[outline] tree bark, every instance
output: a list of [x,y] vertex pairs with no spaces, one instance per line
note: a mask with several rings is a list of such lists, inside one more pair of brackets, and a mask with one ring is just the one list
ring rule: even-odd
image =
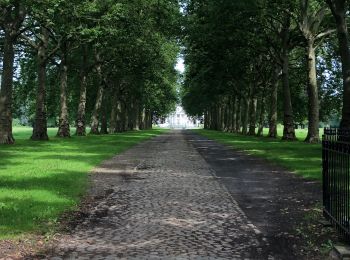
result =
[[347,25],[347,13],[348,9],[345,0],[325,0],[331,9],[333,15],[335,19],[336,23],[337,34],[339,43],[339,51],[342,63],[343,89],[343,104],[342,117],[340,127],[350,129],[350,60],[349,37]]
[[140,124],[140,128],[141,130],[145,130],[146,128],[146,121],[145,123],[146,117],[146,112],[145,108],[142,108],[141,113]]
[[237,98],[235,95],[232,99],[231,109],[232,111],[231,120],[232,124],[231,122],[230,132],[232,133],[236,131],[237,117]]
[[248,98],[244,98],[243,101],[242,111],[243,115],[242,122],[242,134],[247,135],[248,131],[249,112],[249,100]]
[[35,120],[34,124],[33,133],[30,139],[35,141],[42,140],[48,140],[47,127],[47,122],[46,99],[46,70],[48,54],[47,53],[49,37],[49,33],[46,28],[42,27],[41,29],[42,33],[42,39],[39,44],[37,52],[38,70],[38,84],[36,102],[36,107]]
[[231,108],[232,103],[232,99],[231,96],[228,100],[226,106],[225,104],[224,121],[224,130],[225,132],[229,132],[231,131],[232,123],[232,106]]
[[99,83],[97,95],[91,119],[91,129],[90,134],[96,135],[100,134],[99,127],[99,116],[103,100],[104,92],[104,87],[102,74],[102,70],[100,56],[98,53],[95,56],[96,61],[97,65],[96,64],[96,69],[99,79]]
[[[250,100],[249,111],[249,130],[248,135],[254,136],[256,133],[256,128],[257,110],[257,98],[254,93],[253,95],[252,93],[252,96]],[[254,90],[252,91],[254,92]]]
[[131,130],[138,131],[140,130],[140,106],[139,102],[135,100],[133,103],[133,109],[132,113],[133,117],[133,129]]
[[282,140],[292,141],[296,140],[294,124],[293,110],[292,107],[291,97],[289,81],[289,52],[286,47],[283,51],[282,58],[283,63],[282,74],[283,93],[284,101],[284,127]]
[[11,35],[11,31],[6,30],[4,40],[3,65],[3,69],[1,85],[0,94],[0,144],[14,144],[15,140],[13,136],[12,129],[12,103],[13,81],[14,59],[14,39]]
[[242,116],[240,115],[242,115],[241,110],[242,112],[241,107],[241,97],[238,97],[236,107],[237,112],[236,123],[236,127],[235,132],[238,133],[240,132],[241,128],[241,120]]
[[314,45],[313,41],[308,43],[307,53],[308,73],[308,83],[307,87],[308,97],[308,121],[309,119],[308,126],[308,133],[305,142],[312,143],[316,143],[320,142],[319,129],[319,109],[318,88],[317,84],[316,65],[316,57]]
[[76,121],[76,135],[79,136],[86,136],[86,108],[87,88],[87,66],[86,68],[87,60],[87,49],[84,45],[83,50],[83,61],[81,65],[80,78],[80,91],[79,100],[78,111]]
[[100,134],[104,134],[105,135],[109,133],[108,130],[108,124],[107,115],[107,111],[104,106],[102,110],[101,123],[101,129]]
[[26,16],[26,5],[17,0],[15,1],[11,1],[9,5],[5,8],[1,18],[4,24],[2,24],[4,33],[3,44],[3,68],[1,80],[0,97],[0,144],[14,144],[15,140],[12,131],[12,119],[13,85],[14,63],[14,59],[15,55],[14,50],[14,45],[20,33],[20,29]]
[[277,138],[277,123],[278,115],[277,111],[278,97],[278,88],[279,84],[278,80],[280,71],[280,67],[276,67],[273,78],[271,96],[270,103],[269,125],[269,130],[268,137],[271,138]]
[[57,137],[60,137],[65,138],[70,137],[70,132],[69,117],[68,113],[67,96],[68,69],[67,60],[67,59],[65,50],[62,51],[65,52],[61,55],[60,74],[60,110],[59,123],[59,127],[57,135]]
[[259,125],[258,129],[257,136],[263,136],[264,125],[265,115],[265,93],[263,93],[260,100],[260,109],[259,122],[258,126]]
[[153,118],[152,111],[150,110],[146,110],[146,120],[147,124],[146,129],[152,129]]
[[117,129],[117,120],[118,114],[117,116],[118,110],[118,104],[116,90],[114,94],[113,93],[111,108],[112,106],[110,118],[109,133],[114,133],[118,132]]

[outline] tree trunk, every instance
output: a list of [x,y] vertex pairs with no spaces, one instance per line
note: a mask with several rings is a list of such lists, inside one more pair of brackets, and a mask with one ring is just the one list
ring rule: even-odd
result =
[[103,100],[104,92],[104,87],[102,75],[102,71],[101,62],[99,54],[96,54],[95,58],[97,63],[96,69],[99,79],[99,85],[94,107],[91,119],[91,129],[90,134],[92,134],[96,135],[100,134],[99,127],[99,116]]
[[38,67],[38,84],[36,102],[36,109],[35,120],[34,124],[33,133],[31,137],[32,140],[48,140],[47,127],[47,122],[46,99],[46,74],[47,58],[47,53],[49,37],[49,33],[46,28],[42,27],[41,29],[42,33],[42,40],[39,44],[37,53]]
[[152,129],[153,118],[151,110],[146,110],[146,120],[147,124],[146,129],[149,130],[147,129]]
[[231,131],[232,123],[232,106],[231,108],[232,103],[232,99],[230,98],[229,98],[228,102],[225,107],[225,113],[224,130],[225,132],[229,132]]
[[307,50],[308,76],[308,84],[307,88],[308,96],[308,133],[305,142],[312,143],[316,143],[320,142],[319,129],[319,111],[318,88],[317,84],[316,65],[316,58],[314,45],[313,41],[309,42]]
[[118,100],[117,103],[117,109],[116,113],[117,119],[116,117],[117,127],[117,132],[123,132],[124,130],[122,110],[122,104],[120,100]]
[[2,66],[3,64],[0,91],[0,144],[14,144],[15,140],[12,131],[12,119],[13,85],[14,63],[14,59],[15,55],[14,50],[14,45],[20,33],[20,29],[25,18],[27,5],[19,1],[10,1],[6,7],[2,9],[3,20],[2,29],[4,34],[2,44]]
[[61,58],[60,71],[60,108],[59,127],[57,135],[57,136],[63,138],[70,137],[70,132],[69,117],[68,113],[67,96],[67,90],[68,72],[68,68],[67,63],[66,54],[64,53]]
[[146,128],[146,112],[145,108],[142,108],[141,112],[140,123],[140,128],[141,130],[145,130]]
[[236,127],[235,132],[238,133],[240,132],[241,128],[241,121],[242,117],[241,114],[242,116],[241,110],[242,112],[241,107],[241,97],[238,97],[236,107],[237,112],[236,123]]
[[236,131],[237,117],[237,98],[235,95],[232,100],[231,109],[232,110],[231,119],[232,124],[231,125],[230,132],[232,133]]
[[279,82],[278,78],[279,78],[280,69],[278,65],[277,65],[274,73],[272,85],[272,89],[270,101],[270,105],[269,124],[269,130],[268,137],[271,138],[277,138],[278,133],[277,132],[277,123],[278,115],[277,111],[278,99],[278,90]]
[[132,112],[133,118],[133,129],[131,130],[138,131],[140,130],[140,110],[139,106],[140,108],[139,102],[135,100],[133,103],[133,108]]
[[12,101],[13,81],[14,59],[14,39],[11,37],[10,32],[5,32],[4,42],[3,61],[3,69],[1,85],[0,94],[0,144],[13,144],[15,140],[14,139],[12,131]]
[[[254,136],[256,134],[256,130],[257,106],[257,98],[253,93],[253,96],[251,97],[249,109],[249,130],[248,135]],[[253,91],[254,93],[254,90]]]
[[122,112],[123,118],[123,124],[124,122],[123,127],[124,131],[128,131],[130,130],[129,121],[130,120],[129,117],[129,110],[130,110],[127,103],[125,102],[123,105],[123,114]]
[[289,51],[285,48],[283,51],[282,62],[283,60],[282,77],[283,90],[284,104],[284,127],[282,140],[292,141],[296,140],[294,124],[293,110],[292,107],[291,97],[289,81]]
[[94,108],[92,115],[91,122],[91,129],[90,134],[94,134],[96,135],[100,134],[99,127],[99,116],[102,104],[104,89],[104,87],[102,83],[100,83],[99,86]]
[[118,110],[118,104],[116,90],[115,93],[113,95],[111,107],[112,107],[111,111],[110,120],[109,133],[114,133],[118,132],[117,128],[118,128],[117,124]]
[[100,134],[104,134],[104,135],[108,134],[108,124],[107,115],[107,111],[104,106],[102,110],[101,123],[101,129]]
[[80,81],[80,92],[78,110],[76,121],[76,135],[79,136],[85,136],[86,134],[86,117],[85,119],[86,113],[86,107],[87,87],[87,70],[86,66],[87,62],[87,48],[83,46],[83,64],[81,64]]
[[260,103],[260,107],[259,124],[257,136],[263,136],[264,125],[265,115],[265,93],[263,93],[263,95],[261,97]]
[[347,4],[345,0],[326,0],[331,9],[331,10],[336,22],[337,33],[339,44],[339,51],[342,63],[343,89],[343,103],[342,118],[341,122],[340,127],[350,129],[350,60],[349,37],[347,25],[347,10],[348,12]]
[[248,98],[244,98],[243,102],[242,111],[243,115],[242,122],[242,134],[246,135],[248,132],[248,128],[249,112],[249,100]]

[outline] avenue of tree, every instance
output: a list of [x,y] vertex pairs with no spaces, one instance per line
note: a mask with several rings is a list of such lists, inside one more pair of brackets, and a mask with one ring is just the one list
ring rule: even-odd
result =
[[269,128],[268,137],[277,138],[277,126],[280,122],[284,126],[283,140],[295,140],[295,129],[298,125],[307,123],[308,127],[306,142],[314,143],[320,140],[320,122],[327,124],[333,119],[339,118],[341,128],[350,128],[350,61],[349,38],[347,24],[349,20],[349,6],[347,0],[299,0],[295,1],[273,0],[240,0],[236,1],[214,0],[188,0],[184,6],[185,26],[184,36],[186,73],[182,93],[184,106],[187,112],[193,116],[205,116],[205,128],[254,135],[262,135],[264,126]]
[[58,126],[58,137],[69,137],[72,124],[76,127],[76,135],[84,136],[88,125],[92,134],[109,133],[151,128],[153,118],[165,115],[173,109],[177,101],[178,74],[174,68],[179,50],[178,44],[181,27],[179,22],[181,15],[178,0],[55,0],[0,0],[0,74],[1,78],[0,101],[0,144],[11,144],[15,142],[12,132],[13,119],[20,119],[33,126],[32,140],[48,140],[47,130],[48,126]]

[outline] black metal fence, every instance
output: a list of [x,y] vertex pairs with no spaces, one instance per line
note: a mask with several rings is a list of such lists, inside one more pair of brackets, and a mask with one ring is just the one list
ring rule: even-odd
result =
[[331,223],[335,225],[337,229],[346,239],[350,241],[350,130],[336,129],[325,129],[324,132],[322,144],[323,148],[323,197],[324,215]]

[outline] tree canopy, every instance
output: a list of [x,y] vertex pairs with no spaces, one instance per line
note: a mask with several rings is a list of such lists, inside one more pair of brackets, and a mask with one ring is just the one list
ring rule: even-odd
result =
[[[184,41],[186,58],[186,74],[182,92],[184,106],[187,112],[194,116],[205,116],[205,128],[235,132],[252,135],[261,135],[264,127],[269,127],[269,136],[277,138],[277,123],[284,124],[283,140],[295,140],[295,127],[308,125],[308,136],[305,141],[310,142],[319,142],[319,127],[323,124],[337,126],[333,122],[341,118],[343,127],[349,127],[347,101],[349,96],[342,72],[341,63],[344,71],[344,58],[340,59],[342,50],[348,48],[339,39],[345,32],[339,33],[342,26],[339,22],[348,20],[348,4],[344,1],[303,0],[295,1],[260,0],[256,1],[237,1],[189,0],[184,3],[185,31]],[[338,27],[338,37],[336,33]]]
[[88,124],[93,134],[150,128],[154,117],[163,116],[173,109],[177,101],[177,71],[174,69],[179,51],[180,23],[181,16],[178,1],[171,0],[133,1],[107,1],[103,0],[83,1],[47,0],[43,1],[1,0],[0,5],[0,33],[2,74],[0,98],[0,143],[13,143],[12,128],[13,118],[23,124],[29,124],[33,126],[32,140],[47,140],[47,126],[58,126],[58,137],[70,137],[70,125],[76,125],[76,135],[85,135]]

